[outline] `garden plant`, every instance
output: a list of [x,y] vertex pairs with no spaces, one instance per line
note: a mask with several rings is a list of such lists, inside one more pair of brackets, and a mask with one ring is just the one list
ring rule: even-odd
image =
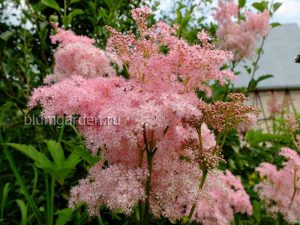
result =
[[[174,8],[169,14],[159,15],[159,2],[125,1],[114,0],[84,1],[73,0],[67,1],[44,0],[40,1],[1,1],[1,50],[0,165],[0,224],[45,224],[49,225],[80,224],[201,224],[205,225],[274,224],[300,224],[300,148],[299,121],[296,112],[291,112],[287,106],[276,101],[276,96],[269,104],[270,117],[260,120],[260,111],[247,103],[247,98],[260,82],[274,76],[269,74],[257,74],[259,61],[263,53],[264,44],[269,32],[280,24],[271,22],[271,18],[282,4],[274,1],[257,1],[250,5],[244,0],[219,0],[217,6],[211,9],[209,15],[203,14],[212,1],[176,1]],[[251,79],[247,87],[237,89],[233,86],[234,80],[242,73],[247,73]],[[20,11],[19,25],[11,24],[6,17],[7,10],[12,7]],[[265,122],[273,129],[264,129]]]

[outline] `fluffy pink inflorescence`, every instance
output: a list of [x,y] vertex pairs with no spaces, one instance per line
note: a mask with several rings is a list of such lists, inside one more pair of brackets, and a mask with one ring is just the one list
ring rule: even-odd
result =
[[58,49],[55,54],[55,60],[54,75],[46,76],[45,82],[58,81],[74,75],[80,75],[84,77],[107,76],[114,75],[115,73],[114,69],[111,66],[112,57],[104,51],[98,48],[93,45],[94,42],[95,41],[85,36],[76,36],[73,32],[64,30],[60,28],[56,28],[56,34],[51,37],[52,43],[59,43]]
[[[233,76],[232,72],[219,70],[220,66],[230,58],[230,53],[220,50],[216,50],[208,42],[210,37],[204,32],[198,35],[203,45],[191,45],[175,36],[175,28],[161,22],[148,28],[145,21],[150,12],[148,7],[133,10],[133,17],[138,25],[139,39],[130,34],[124,35],[110,28],[111,34],[106,51],[97,49],[91,40],[57,28],[57,34],[52,37],[53,42],[60,42],[55,55],[56,62],[52,82],[34,90],[29,103],[30,108],[41,104],[43,117],[50,120],[55,116],[79,116],[77,127],[85,139],[87,148],[95,155],[101,150],[104,158],[89,171],[89,175],[71,190],[70,206],[85,202],[91,215],[98,215],[100,205],[106,205],[112,210],[119,210],[130,215],[134,206],[140,201],[144,202],[146,197],[145,186],[149,175],[145,151],[145,141],[155,147],[155,154],[153,160],[149,206],[151,213],[157,217],[165,217],[171,220],[177,220],[188,214],[188,210],[198,198],[201,203],[199,184],[202,174],[193,151],[188,148],[182,148],[183,143],[188,140],[197,140],[198,136],[194,128],[183,123],[184,119],[191,118],[201,119],[202,115],[197,106],[203,102],[197,98],[194,90],[199,89],[210,93],[210,88],[206,85],[209,80],[216,80],[222,83]],[[227,221],[232,220],[234,212],[249,212],[249,205],[243,189],[232,188],[227,181],[228,174],[218,175],[211,174],[209,179],[219,180],[220,187],[208,186],[204,189],[213,196],[215,192],[223,196],[223,203],[231,207],[226,214],[209,212],[212,221],[216,215],[226,217]],[[216,145],[214,134],[202,123],[202,138],[203,150],[212,152]],[[129,79],[122,78],[110,63],[122,64],[129,74]],[[205,222],[206,214],[199,214],[194,220]],[[162,51],[163,46],[168,52]],[[102,164],[106,160],[108,165]]]
[[[213,49],[213,46],[207,44],[209,37],[204,32],[200,32],[198,37],[204,44],[203,48],[199,45],[190,45],[185,41],[176,37],[176,27],[172,27],[162,22],[158,23],[147,29],[145,20],[148,13],[147,9],[144,17],[138,16],[138,23],[140,36],[146,38],[136,38],[131,34],[125,35],[116,31],[112,28],[108,28],[112,35],[108,40],[107,49],[120,57],[123,63],[128,65],[128,71],[131,77],[145,83],[153,88],[165,90],[168,87],[160,87],[168,83],[168,86],[178,84],[179,79],[181,84],[179,88],[180,92],[189,92],[195,89],[199,89],[210,94],[210,89],[206,83],[211,80],[216,80],[223,84],[226,79],[234,79],[233,74],[227,70],[221,71],[220,68],[231,56],[229,52]],[[162,52],[162,47],[166,47],[166,53]],[[140,8],[137,13],[134,9],[134,14],[140,14]]]
[[290,223],[296,223],[300,221],[300,194],[299,190],[300,186],[300,158],[299,154],[295,151],[289,148],[283,148],[280,153],[280,155],[284,156],[287,160],[281,169],[277,169],[276,166],[269,163],[263,163],[256,169],[260,174],[265,177],[256,187],[258,191],[260,196],[265,202],[267,211],[275,216],[278,212],[283,215],[284,219]]
[[242,184],[240,180],[235,177],[228,171],[224,173],[219,171],[211,171],[202,191],[198,198],[198,203],[196,211],[193,220],[200,222],[206,225],[230,225],[233,219],[235,213],[246,213],[250,216],[252,213],[252,208],[251,203],[249,197],[246,193]]
[[75,187],[71,190],[71,198],[69,201],[70,206],[72,207],[81,202],[86,204],[91,215],[98,215],[100,206],[105,205],[112,210],[120,210],[128,215],[132,212],[132,208],[136,205],[139,200],[143,200],[145,197],[145,191],[141,181],[146,179],[147,174],[142,169],[130,169],[128,170],[118,165],[113,165],[106,169],[103,169],[104,166],[102,162],[99,162],[90,170],[87,178],[79,181],[79,185]]
[[237,4],[230,0],[220,0],[219,3],[218,8],[214,16],[218,23],[219,27],[217,32],[217,36],[219,39],[219,45],[224,49],[231,50],[234,54],[235,59],[236,61],[240,60],[244,58],[251,58],[253,55],[259,40],[267,35],[271,28],[269,24],[270,18],[269,12],[266,10],[262,13],[255,13],[248,11],[245,12],[246,19],[244,21],[240,21],[239,16],[239,9]]
[[257,115],[249,113],[248,115],[247,113],[248,118],[247,120],[241,123],[240,124],[237,129],[240,134],[245,133],[250,130],[255,128],[257,124]]

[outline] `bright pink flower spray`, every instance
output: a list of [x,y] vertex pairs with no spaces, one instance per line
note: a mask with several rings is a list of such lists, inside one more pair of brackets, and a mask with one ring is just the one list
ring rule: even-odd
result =
[[[42,107],[44,117],[77,115],[81,118],[118,118],[119,124],[103,124],[77,125],[85,140],[87,148],[94,154],[103,153],[101,161],[91,168],[87,177],[71,190],[70,207],[82,203],[86,204],[91,215],[98,215],[100,206],[105,205],[112,210],[118,210],[128,215],[132,214],[134,210],[139,210],[140,224],[149,224],[152,217],[165,217],[172,221],[180,220],[184,217],[207,224],[229,225],[236,212],[251,214],[252,210],[249,198],[239,180],[229,172],[223,172],[216,169],[217,163],[221,158],[214,134],[205,123],[200,106],[204,103],[194,94],[196,89],[204,91],[209,95],[211,91],[207,84],[211,79],[222,83],[235,76],[229,71],[219,69],[232,56],[229,52],[214,49],[209,43],[209,36],[202,32],[198,36],[203,45],[190,45],[181,38],[176,37],[176,28],[160,22],[148,28],[145,20],[150,14],[150,9],[146,7],[131,11],[138,27],[138,38],[129,32],[125,34],[120,33],[112,28],[108,27],[111,34],[105,50],[100,50],[93,45],[93,40],[86,37],[78,36],[69,31],[57,29],[57,34],[52,37],[52,42],[60,42],[55,55],[56,62],[53,75],[46,78],[48,84],[34,90],[29,104],[32,108],[39,103]],[[124,78],[119,74],[122,69],[126,71],[129,78]]]

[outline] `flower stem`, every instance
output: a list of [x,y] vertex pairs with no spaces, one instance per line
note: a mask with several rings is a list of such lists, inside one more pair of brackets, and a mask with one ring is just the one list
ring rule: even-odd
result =
[[294,172],[294,190],[291,201],[290,205],[290,209],[292,207],[294,200],[296,196],[296,194],[298,190],[297,183],[298,183],[297,174],[297,169],[295,169]]
[[[202,190],[208,173],[207,167],[204,165],[202,169],[202,175],[199,187],[200,192]],[[188,219],[186,224],[189,224],[192,217],[196,208],[197,204],[197,202],[195,202],[192,207],[190,212],[188,216]]]
[[152,169],[153,160],[154,154],[153,152],[147,151],[147,156],[148,168],[149,176],[147,177],[146,186],[146,196],[145,209],[144,220],[142,224],[144,225],[148,225],[150,221],[150,215],[149,211],[150,207],[150,201],[151,187]]
[[144,148],[146,152],[147,160],[147,167],[149,175],[147,178],[146,183],[146,194],[145,207],[142,214],[140,222],[141,225],[149,225],[150,223],[150,199],[151,189],[152,169],[154,155],[157,149],[155,145],[155,143],[153,139],[153,132],[151,135],[150,141],[148,142],[147,134],[145,124],[143,128]]

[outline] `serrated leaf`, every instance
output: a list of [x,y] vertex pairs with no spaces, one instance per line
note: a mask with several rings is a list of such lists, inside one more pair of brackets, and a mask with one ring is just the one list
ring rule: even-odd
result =
[[65,180],[70,173],[74,170],[76,166],[80,161],[80,157],[73,152],[67,159],[65,159],[63,150],[60,144],[52,140],[48,140],[50,141],[46,141],[50,154],[54,161],[54,163],[49,160],[44,154],[38,151],[33,147],[29,145],[25,145],[12,143],[6,144],[9,146],[14,148],[18,150],[27,156],[32,159],[37,167],[54,176],[57,181],[63,186]]
[[66,166],[70,168],[74,169],[77,164],[81,161],[80,157],[74,153],[72,153],[68,158],[65,163]]
[[59,12],[61,12],[61,9],[57,2],[54,0],[43,0],[41,1],[42,3],[43,4],[58,11]]
[[80,146],[73,148],[72,151],[73,152],[76,154],[81,158],[87,162],[88,162],[90,166],[94,165],[95,163],[99,161],[99,157],[95,156],[94,156],[89,152],[82,147]]
[[42,153],[35,149],[33,146],[29,145],[19,144],[13,143],[9,143],[5,145],[7,145],[19,151],[24,154],[28,157],[32,159],[35,163],[37,167],[42,169],[45,168],[49,168],[53,167],[53,163]]

